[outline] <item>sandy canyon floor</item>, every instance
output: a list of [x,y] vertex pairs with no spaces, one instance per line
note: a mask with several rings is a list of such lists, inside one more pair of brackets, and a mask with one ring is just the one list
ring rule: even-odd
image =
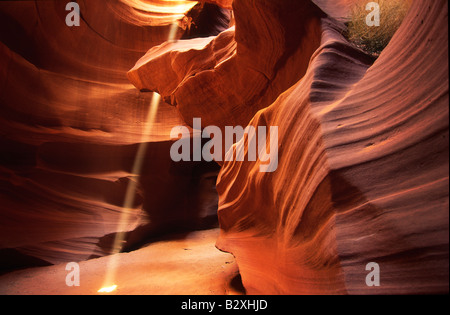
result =
[[[155,242],[129,253],[118,254],[115,258],[117,262],[115,277],[116,290],[106,294],[137,295],[234,295],[244,293],[239,284],[239,275],[237,265],[233,256],[218,250],[215,245],[219,229],[194,232],[185,235],[176,235],[167,240]],[[111,256],[80,262],[80,286],[67,287],[66,278],[71,271],[66,271],[66,264],[20,270],[5,274],[0,277],[0,294],[13,295],[21,294],[26,295],[54,295],[89,295],[104,294],[97,291],[104,285],[107,269],[110,263]]]

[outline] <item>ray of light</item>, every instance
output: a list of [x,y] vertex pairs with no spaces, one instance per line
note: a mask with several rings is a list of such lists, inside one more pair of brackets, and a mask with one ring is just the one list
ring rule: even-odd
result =
[[[123,209],[120,218],[118,232],[116,235],[113,245],[112,252],[109,258],[105,277],[104,284],[98,292],[101,293],[110,293],[117,289],[115,282],[116,271],[119,263],[119,254],[122,250],[125,239],[126,231],[130,214],[129,210],[133,208],[138,183],[138,179],[130,180],[128,185],[123,206]],[[143,132],[143,138],[137,152],[132,170],[132,174],[139,178],[141,173],[148,145],[148,136],[151,134],[155,121],[161,99],[161,97],[158,93],[154,93],[152,99],[149,111],[147,116],[145,128]],[[174,41],[177,33],[178,23],[173,23],[168,37],[168,41]]]
[[[113,245],[111,255],[108,262],[105,281],[103,287],[97,292],[108,292],[107,289],[113,287],[117,287],[114,283],[116,268],[117,270],[119,256],[118,255],[122,249],[125,241],[126,231],[129,220],[130,214],[129,210],[133,208],[138,183],[138,179],[131,179],[127,187],[123,208],[119,221],[119,227]],[[150,133],[155,120],[161,98],[158,93],[154,93],[148,115],[146,121],[146,126],[143,133],[143,138],[137,152],[132,170],[132,174],[138,177],[141,173],[144,162],[146,152],[148,145],[148,136]]]

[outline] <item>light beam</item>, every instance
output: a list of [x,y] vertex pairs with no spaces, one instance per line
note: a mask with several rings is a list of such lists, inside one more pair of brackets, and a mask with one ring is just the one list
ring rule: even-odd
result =
[[[138,183],[138,179],[129,181],[120,218],[118,232],[116,235],[113,245],[112,252],[110,255],[106,272],[106,275],[103,287],[97,292],[101,293],[110,293],[116,290],[117,286],[114,282],[120,253],[123,247],[125,241],[126,229],[130,214],[130,209],[132,209],[134,202]],[[153,95],[141,141],[135,158],[132,170],[132,174],[138,178],[141,173],[146,152],[148,145],[148,137],[151,133],[156,117],[161,99],[161,97],[156,91]],[[168,39],[169,43],[175,41],[178,28],[178,23],[173,23],[170,29]]]

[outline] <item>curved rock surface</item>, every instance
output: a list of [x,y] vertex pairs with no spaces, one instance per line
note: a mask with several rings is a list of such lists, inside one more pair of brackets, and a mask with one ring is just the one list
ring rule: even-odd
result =
[[[219,202],[219,216],[222,232],[217,246],[236,255],[245,288],[250,293],[279,294],[347,294],[411,294],[448,292],[448,117],[448,90],[447,1],[416,1],[401,28],[372,67],[333,30],[322,23],[322,44],[313,57],[307,73],[303,79],[279,97],[276,102],[256,115],[250,125],[279,126],[279,168],[272,174],[258,172],[259,163],[225,163],[218,180]],[[378,262],[381,272],[381,287],[366,286],[366,265],[371,262]]]
[[[167,40],[171,27],[168,23],[175,21],[196,3],[178,1],[176,10],[161,1],[152,1],[156,9],[148,9],[151,1],[80,1],[81,24],[78,28],[65,25],[66,1],[4,1],[0,3],[0,164],[0,269],[21,266],[83,260],[108,254],[115,233],[120,232],[120,214],[128,210],[129,216],[124,231],[135,231],[129,237],[129,246],[142,240],[143,236],[180,227],[196,228],[214,216],[217,208],[217,195],[213,188],[218,170],[216,166],[200,163],[174,164],[169,157],[171,127],[184,124],[175,108],[163,103],[159,107],[149,135],[143,136],[153,93],[139,93],[128,81],[126,73],[146,50]],[[145,143],[147,147],[142,177],[132,210],[123,208],[126,192],[130,182],[139,180],[132,170],[136,153],[141,143]]]
[[[448,3],[443,0],[416,0],[400,30],[376,61],[348,43],[341,33],[351,0],[276,0],[235,0],[232,4],[236,26],[212,37],[166,42],[172,26],[196,2],[174,1],[150,0],[81,0],[82,26],[74,28],[65,26],[65,1],[0,2],[0,27],[9,31],[0,34],[0,268],[83,260],[108,254],[113,236],[120,231],[120,213],[130,213],[126,227],[129,250],[153,233],[171,229],[202,226],[217,209],[217,196],[213,188],[218,169],[214,163],[174,163],[169,157],[171,127],[191,123],[194,117],[202,118],[203,125],[230,126],[278,126],[278,169],[272,173],[260,173],[261,162],[224,162],[218,179],[220,235],[216,247],[235,255],[247,294],[393,294],[448,293],[448,43]],[[167,103],[160,104],[153,124],[146,121],[154,93],[139,93],[129,80],[140,90],[158,91]],[[366,286],[367,264],[373,262],[380,264],[381,287]],[[125,210],[123,202],[130,182],[139,180],[139,188],[133,205]],[[146,158],[141,175],[133,172],[134,158],[142,143],[146,144]],[[231,0],[210,0],[226,9],[231,9]],[[245,137],[232,148],[245,144]],[[148,126],[151,134],[142,136]],[[177,39],[184,31],[177,29]]]
[[[138,87],[159,91],[167,101],[177,106],[185,121],[190,124],[193,117],[201,117],[205,125],[228,126],[246,125],[251,116],[250,126],[279,126],[279,166],[275,173],[259,173],[261,162],[226,162],[220,172],[218,183],[221,236],[217,244],[220,249],[231,252],[236,257],[247,292],[258,294],[368,294],[439,293],[448,292],[448,94],[447,1],[416,1],[399,31],[376,62],[347,42],[342,35],[342,25],[335,19],[344,20],[351,1],[315,1],[330,16],[328,17],[308,1],[237,1],[233,3],[237,27],[214,38],[166,44],[152,49],[129,73],[130,80]],[[381,287],[366,286],[367,265],[375,261],[381,268]],[[246,137],[233,147],[245,146]],[[154,72],[165,67],[166,71],[159,75]]]
[[227,9],[232,9],[233,0],[208,0],[204,1],[207,2],[212,3]]
[[[217,126],[238,125],[246,126],[257,111],[270,105],[279,95],[302,77],[306,71],[311,56],[320,45],[320,19],[325,14],[310,1],[253,1],[235,0],[233,6],[236,23],[236,30],[230,30],[213,39],[196,40],[190,43],[185,41],[170,43],[151,49],[128,74],[131,82],[140,89],[146,89],[159,92],[167,102],[176,106],[188,124],[192,124],[193,118],[201,117],[204,124]],[[167,71],[159,74],[155,69],[159,69],[165,62]],[[250,19],[248,13],[253,12]]]

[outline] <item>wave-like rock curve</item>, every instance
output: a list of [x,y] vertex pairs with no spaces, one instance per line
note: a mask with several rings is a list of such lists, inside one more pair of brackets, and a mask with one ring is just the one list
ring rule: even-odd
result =
[[[447,1],[416,1],[400,29],[377,61],[371,66],[338,34],[323,23],[323,43],[313,57],[307,73],[301,81],[280,96],[277,101],[257,114],[250,124],[254,126],[279,126],[279,167],[275,173],[258,173],[258,163],[229,162],[224,164],[218,180],[219,202],[219,216],[222,232],[217,247],[235,254],[248,293],[279,294],[408,294],[448,292],[448,84]],[[378,263],[381,270],[381,287],[366,286],[367,265],[371,262]]]
[[[286,1],[281,4],[268,1],[237,1],[233,3],[237,27],[214,38],[170,44],[152,49],[128,74],[135,86],[160,91],[170,103],[176,105],[187,124],[198,116],[209,125],[246,126],[249,118],[251,126],[278,126],[278,169],[273,173],[260,173],[260,162],[225,161],[218,179],[220,236],[216,246],[235,255],[248,294],[440,293],[448,291],[448,55],[446,35],[448,7],[445,1],[416,1],[393,40],[376,62],[347,41],[342,34],[344,29],[338,20],[344,20],[352,1],[315,1],[329,16],[322,13],[308,1]],[[376,262],[381,268],[381,287],[370,287],[366,284],[367,264]],[[165,67],[168,76],[165,82],[154,71]],[[294,25],[304,27],[293,38]],[[245,146],[246,136],[232,150]]]
[[[126,73],[135,62],[149,47],[158,45],[167,40],[173,22],[180,18],[195,2],[80,0],[81,26],[69,27],[65,24],[67,1],[4,1],[0,3],[0,157],[0,269],[81,260],[106,255],[110,252],[111,242],[117,232],[134,231],[127,236],[129,247],[146,236],[179,226],[194,227],[217,209],[217,197],[212,184],[217,173],[216,166],[191,163],[179,165],[172,162],[169,155],[171,143],[170,132],[172,127],[184,124],[175,108],[161,102],[154,122],[146,122],[154,93],[139,93],[127,79]],[[142,176],[133,173],[134,158],[142,142],[147,147]],[[132,209],[124,209],[127,187],[134,181],[140,181]],[[121,222],[121,216],[124,212],[129,214],[127,222]],[[152,134],[142,136],[149,123]],[[178,36],[184,31],[179,29]]]

